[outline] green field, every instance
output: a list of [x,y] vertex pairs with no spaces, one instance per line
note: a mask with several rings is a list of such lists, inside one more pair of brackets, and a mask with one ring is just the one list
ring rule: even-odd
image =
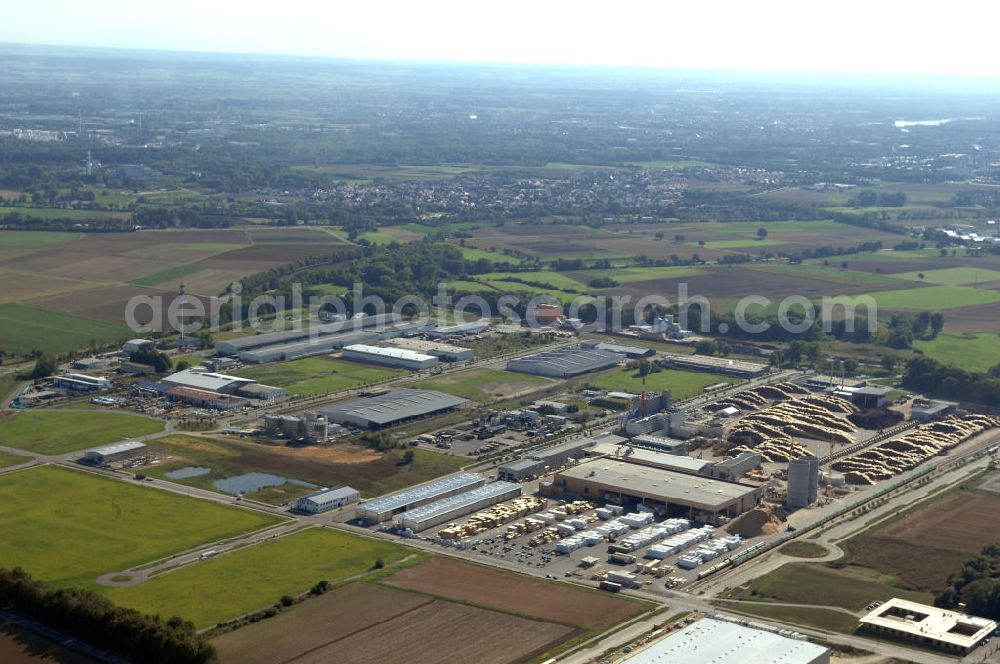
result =
[[[730,249],[734,248],[745,249],[751,249],[757,247],[762,247],[786,244],[787,242],[777,239],[772,239],[768,238],[763,240],[755,239],[717,240],[705,242],[704,247],[710,249]],[[702,246],[695,243],[695,246]]]
[[508,256],[502,253],[471,247],[460,247],[464,258],[469,261],[473,261],[481,259],[486,259],[495,262],[506,262],[516,264],[520,262],[520,259],[512,256]]
[[705,271],[698,268],[686,266],[676,267],[622,267],[618,268],[586,270],[581,273],[587,276],[587,281],[602,278],[611,278],[621,283],[627,283],[687,277],[705,273]]
[[[496,281],[518,281],[530,282],[534,284],[547,284],[547,286],[557,290],[574,290],[581,291],[585,290],[585,285],[576,280],[558,272],[547,271],[503,272],[496,272],[477,275],[479,279],[489,283]],[[516,289],[516,285],[510,287]]]
[[[142,469],[148,475],[195,487],[216,491],[213,481],[253,472],[269,473],[322,486],[349,484],[357,489],[366,497],[394,491],[460,470],[469,461],[464,458],[415,448],[412,464],[401,463],[404,451],[399,449],[379,454],[358,446],[346,444],[323,448],[288,447],[223,437],[171,435],[156,440],[156,445],[163,449],[165,455],[162,463]],[[301,485],[287,482],[280,486],[256,492],[246,497],[280,505],[308,491]],[[168,472],[189,466],[209,468],[210,473],[182,479],[167,478]]]
[[801,558],[822,558],[828,554],[829,550],[825,547],[817,543],[804,540],[796,540],[786,544],[779,549],[780,552],[789,556]]
[[27,462],[31,459],[30,458],[15,455],[2,452],[0,452],[0,468],[5,468]]
[[[321,580],[335,582],[370,572],[379,558],[387,567],[404,558],[411,552],[393,543],[363,538],[330,529],[311,528],[293,534],[247,547],[165,573],[139,585],[114,588],[102,588],[101,592],[116,603],[161,616],[179,615],[202,628],[275,604],[284,594],[294,596],[304,592]],[[199,602],[198,597],[212,599]]]
[[929,286],[926,287],[876,292],[870,294],[876,301],[880,308],[891,309],[926,310],[930,311],[951,309],[992,303],[1000,301],[1000,292],[952,286]]
[[184,247],[193,251],[206,252],[222,253],[243,248],[249,246],[247,243],[224,243],[207,242],[203,243],[194,243],[185,245]]
[[99,344],[121,341],[130,335],[128,328],[124,326],[65,313],[55,312],[17,304],[0,305],[0,345],[9,352],[28,353],[36,349],[44,352],[61,353],[87,347],[92,340]]
[[176,282],[202,269],[199,265],[190,264],[188,265],[181,265],[154,273],[135,279],[130,282],[134,285],[148,287],[167,282]]
[[829,631],[850,634],[854,633],[858,626],[858,621],[855,617],[843,612],[826,609],[806,607],[782,606],[753,603],[734,603],[727,602],[718,604],[722,608],[753,616],[757,616],[791,624],[817,628]]
[[688,168],[707,168],[716,165],[709,162],[698,160],[653,160],[651,161],[637,161],[625,162],[630,166],[636,166],[651,169],[655,169],[678,170]]
[[446,281],[446,287],[449,293],[455,293],[459,292],[464,293],[468,293],[491,292],[496,290],[493,286],[481,282],[465,280]]
[[412,384],[410,387],[437,390],[479,402],[486,402],[496,399],[508,398],[523,390],[542,387],[553,384],[543,377],[491,369],[472,369],[467,371],[451,372],[447,374]]
[[892,276],[887,276],[875,273],[846,269],[838,267],[806,264],[765,264],[745,266],[751,269],[786,276],[798,276],[804,278],[823,280],[848,285],[871,286],[899,284]]
[[795,604],[836,606],[857,612],[875,600],[884,601],[896,597],[929,604],[933,604],[933,597],[928,594],[901,589],[891,585],[885,580],[845,571],[835,570],[818,563],[790,563],[755,579],[748,584],[731,592],[733,599],[758,600],[770,600]]
[[144,436],[163,431],[165,424],[159,420],[129,414],[97,411],[89,412],[27,411],[0,420],[0,445],[48,455],[58,455],[100,445],[117,442],[124,438]]
[[[672,400],[679,401],[701,394],[705,386],[721,383],[737,383],[738,379],[717,374],[669,369],[664,369],[657,373],[651,373],[646,376],[645,391],[659,391],[666,388],[671,390]],[[588,383],[612,391],[622,391],[637,394],[643,390],[642,378],[636,369],[622,368],[615,368],[594,375],[588,379]]]
[[981,371],[1000,363],[1000,336],[996,333],[985,333],[969,333],[957,334],[943,333],[931,340],[918,340],[914,342],[914,347],[930,357],[941,362],[954,365],[970,371]]
[[[548,296],[566,305],[578,299],[582,302],[593,300],[591,296],[580,293],[569,293],[562,290],[538,287],[517,282],[502,280],[483,280],[482,283],[502,293],[519,294],[525,293],[532,299],[537,297]],[[587,288],[578,284],[573,288],[583,291]]]
[[21,566],[40,579],[66,585],[77,584],[92,585],[95,578],[101,574],[127,569],[185,550],[263,528],[282,521],[279,517],[186,497],[127,481],[103,478],[89,473],[52,466],[46,466],[0,475],[0,529],[4,534],[4,542],[0,549],[0,567]]
[[232,373],[240,376],[254,379],[261,383],[287,388],[290,393],[302,396],[310,396],[331,393],[388,379],[403,373],[397,370],[330,358],[321,356],[305,358],[244,368]]
[[[966,286],[981,283],[1000,281],[1000,271],[996,270],[970,267],[958,267],[954,268],[946,268],[923,271],[908,272],[891,274],[890,276],[901,279],[948,286]],[[922,273],[924,278],[919,278]]]
[[[13,248],[33,251],[50,245],[71,242],[79,239],[81,234],[77,233],[46,231],[0,231],[0,248]],[[3,208],[0,208],[0,214],[2,214]]]

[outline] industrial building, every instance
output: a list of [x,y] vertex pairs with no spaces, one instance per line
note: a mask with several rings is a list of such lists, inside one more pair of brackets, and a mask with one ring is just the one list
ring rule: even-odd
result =
[[111,381],[103,377],[97,377],[84,374],[74,373],[69,373],[54,377],[53,382],[54,386],[74,391],[84,392],[105,390],[111,388]]
[[617,366],[625,359],[621,354],[598,350],[590,350],[577,347],[567,347],[538,353],[510,360],[507,365],[507,370],[522,373],[558,378],[566,378]]
[[240,385],[236,391],[236,395],[254,399],[272,402],[287,396],[287,391],[283,388],[265,385],[257,383]]
[[819,460],[816,456],[804,456],[790,461],[788,467],[788,480],[786,504],[790,507],[801,508],[813,503],[816,499],[818,494]]
[[548,469],[553,469],[564,465],[571,459],[580,459],[587,455],[588,451],[599,443],[606,444],[613,444],[621,442],[626,439],[610,434],[606,434],[596,437],[591,437],[565,442],[542,450],[534,451],[530,454],[520,459],[502,464],[498,469],[497,479],[516,482],[533,477],[537,477]]
[[465,492],[484,485],[486,481],[482,476],[470,473],[459,473],[421,485],[361,503],[356,510],[356,518],[374,523],[381,523],[404,511],[434,502],[443,498]]
[[762,462],[762,455],[759,453],[746,451],[736,456],[718,462],[713,465],[709,472],[711,477],[728,481],[737,481],[752,470],[760,466]]
[[218,354],[225,355],[238,355],[243,351],[299,341],[315,340],[321,337],[385,326],[401,322],[403,318],[398,314],[391,313],[369,316],[364,316],[322,325],[246,336],[217,342],[215,347]]
[[935,400],[915,399],[911,406],[911,419],[921,422],[929,422],[943,417],[951,413],[957,408],[958,404],[953,402]]
[[976,648],[981,641],[993,634],[998,625],[993,621],[893,597],[860,619],[862,628],[881,637],[911,642],[926,647],[931,647],[961,655],[967,654]]
[[131,355],[142,350],[152,350],[155,348],[155,344],[152,340],[142,339],[132,339],[125,342],[122,347],[122,354],[127,355]]
[[550,490],[555,494],[568,494],[589,499],[604,499],[617,504],[635,502],[666,509],[671,515],[682,516],[706,523],[717,523],[720,517],[735,517],[756,506],[760,495],[759,488],[709,478],[606,459],[600,459],[571,467],[556,474]]
[[[430,324],[418,322],[398,322],[355,329],[348,322],[315,327],[317,334],[248,348],[237,352],[240,359],[243,363],[257,364],[278,361],[284,361],[333,352],[347,346],[358,344],[371,344],[381,341],[425,332]],[[341,326],[342,331],[328,331]]]
[[391,367],[418,370],[433,368],[438,364],[438,358],[432,355],[425,354],[403,348],[391,347],[381,347],[359,344],[344,346],[341,355],[343,359],[372,363]]
[[517,484],[504,481],[497,481],[492,483],[441,499],[436,501],[404,512],[396,517],[396,523],[399,527],[408,528],[416,533],[469,514],[475,511],[521,496],[521,487]]
[[321,490],[299,498],[294,501],[293,507],[294,511],[310,514],[320,513],[356,502],[360,499],[360,493],[348,485]]
[[439,338],[458,337],[479,334],[487,330],[490,325],[489,321],[483,320],[468,322],[447,326],[437,327],[427,331],[427,335],[432,338]]
[[687,454],[688,446],[688,442],[683,440],[670,437],[662,434],[663,430],[652,433],[637,435],[631,438],[630,441],[633,446],[662,452],[670,454]]
[[631,359],[635,359],[653,356],[656,351],[652,348],[605,342],[594,340],[588,340],[580,343],[582,348],[599,350],[621,354]]
[[802,639],[793,638],[774,632],[710,618],[703,618],[653,643],[624,660],[623,664],[752,664],[830,664],[830,650]]
[[393,346],[434,356],[444,362],[455,362],[471,360],[475,358],[475,350],[441,342],[411,338],[395,338],[388,343]]
[[625,441],[620,444],[604,443],[596,445],[588,451],[588,455],[605,457],[634,464],[689,474],[709,474],[709,470],[714,464],[710,461],[677,454],[635,447]]
[[242,386],[256,383],[251,379],[222,374],[186,369],[165,377],[160,381],[167,385],[226,394],[233,394]]
[[696,355],[672,355],[665,358],[667,364],[672,368],[717,373],[744,378],[751,378],[766,374],[770,369],[769,365],[764,364],[713,356],[694,354]]
[[433,390],[422,390],[401,388],[378,396],[355,399],[342,404],[323,409],[319,411],[336,424],[349,424],[359,428],[376,429],[387,427],[409,420],[445,412],[468,404],[469,400]]
[[162,393],[170,400],[198,407],[209,408],[217,410],[231,410],[249,405],[250,401],[246,398],[206,390],[177,386],[170,386]]
[[301,416],[274,414],[265,414],[264,419],[264,434],[270,436],[281,436],[296,440],[301,439],[308,443],[322,443],[329,439],[334,427],[340,429],[339,425],[331,425],[328,419],[319,413],[305,412]]
[[104,466],[146,457],[148,452],[146,444],[138,441],[128,441],[85,450],[82,461],[91,465]]

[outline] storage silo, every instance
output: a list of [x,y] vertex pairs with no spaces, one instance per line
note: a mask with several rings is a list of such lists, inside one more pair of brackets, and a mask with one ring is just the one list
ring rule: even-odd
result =
[[805,456],[790,461],[788,468],[788,482],[786,504],[790,507],[805,507],[816,500],[818,491],[819,469],[819,459],[814,456]]

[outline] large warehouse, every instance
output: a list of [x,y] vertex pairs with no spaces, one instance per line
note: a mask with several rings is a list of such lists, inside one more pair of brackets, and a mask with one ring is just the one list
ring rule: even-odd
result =
[[581,347],[590,349],[601,350],[621,354],[631,359],[636,359],[655,355],[655,349],[648,347],[636,346],[593,340],[581,341]]
[[321,490],[294,500],[293,510],[300,512],[310,514],[320,513],[359,501],[360,493],[348,485]]
[[719,373],[744,378],[748,378],[760,376],[768,372],[770,365],[720,357],[694,354],[696,355],[673,355],[665,358],[668,365],[674,368]]
[[387,427],[409,420],[448,411],[468,404],[469,400],[433,390],[422,390],[401,388],[378,396],[355,399],[339,405],[319,410],[330,420],[338,424],[349,424],[359,428],[376,429]]
[[570,347],[547,351],[510,360],[507,365],[508,371],[558,378],[566,378],[616,366],[626,358],[620,354],[599,350]]
[[227,355],[237,355],[244,351],[262,347],[306,340],[342,333],[352,332],[374,327],[379,327],[401,322],[402,318],[399,314],[380,314],[316,326],[247,336],[217,342],[215,347],[218,354]]
[[599,459],[571,467],[556,474],[552,483],[552,491],[557,494],[568,494],[586,498],[605,499],[615,503],[639,502],[652,506],[665,506],[672,515],[683,516],[706,523],[717,523],[720,517],[735,517],[757,506],[761,489],[705,477],[606,459]]
[[536,451],[520,459],[502,464],[498,469],[497,478],[503,480],[515,482],[539,475],[549,469],[554,469],[566,464],[570,459],[578,459],[584,457],[596,444],[616,444],[626,439],[610,434],[603,434],[597,437],[582,438],[561,443],[548,448]]
[[165,377],[160,381],[170,387],[180,387],[225,394],[233,394],[242,386],[257,382],[251,379],[228,375],[208,372],[196,371],[192,369],[186,369]]
[[470,473],[460,473],[361,503],[356,510],[356,518],[375,523],[383,522],[404,511],[434,502],[443,498],[468,491],[484,485],[486,481],[482,476]]
[[462,493],[453,495],[423,506],[404,512],[396,517],[396,525],[419,532],[469,514],[475,511],[521,496],[520,485],[504,481],[497,481]]
[[85,450],[82,461],[94,465],[103,466],[145,457],[147,453],[147,444],[137,441],[127,441]]
[[341,358],[346,359],[371,363],[398,368],[417,370],[433,368],[438,364],[438,357],[403,348],[389,347],[382,347],[360,344],[343,347]]
[[830,649],[803,640],[795,639],[776,633],[719,620],[704,618],[655,642],[624,660],[625,664],[828,664],[830,660]]
[[443,361],[450,362],[464,361],[474,359],[475,354],[473,349],[463,347],[435,341],[411,338],[396,338],[388,343],[393,346],[434,356]]

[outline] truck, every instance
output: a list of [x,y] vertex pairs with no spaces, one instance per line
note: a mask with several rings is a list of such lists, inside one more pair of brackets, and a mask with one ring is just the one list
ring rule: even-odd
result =
[[619,592],[622,588],[621,584],[605,580],[600,583],[600,588],[607,591],[612,592]]
[[214,549],[212,550],[205,551],[200,554],[200,559],[203,560],[214,557],[218,552]]
[[630,565],[636,563],[636,556],[627,553],[619,552],[610,553],[608,560],[612,563],[623,565]]

